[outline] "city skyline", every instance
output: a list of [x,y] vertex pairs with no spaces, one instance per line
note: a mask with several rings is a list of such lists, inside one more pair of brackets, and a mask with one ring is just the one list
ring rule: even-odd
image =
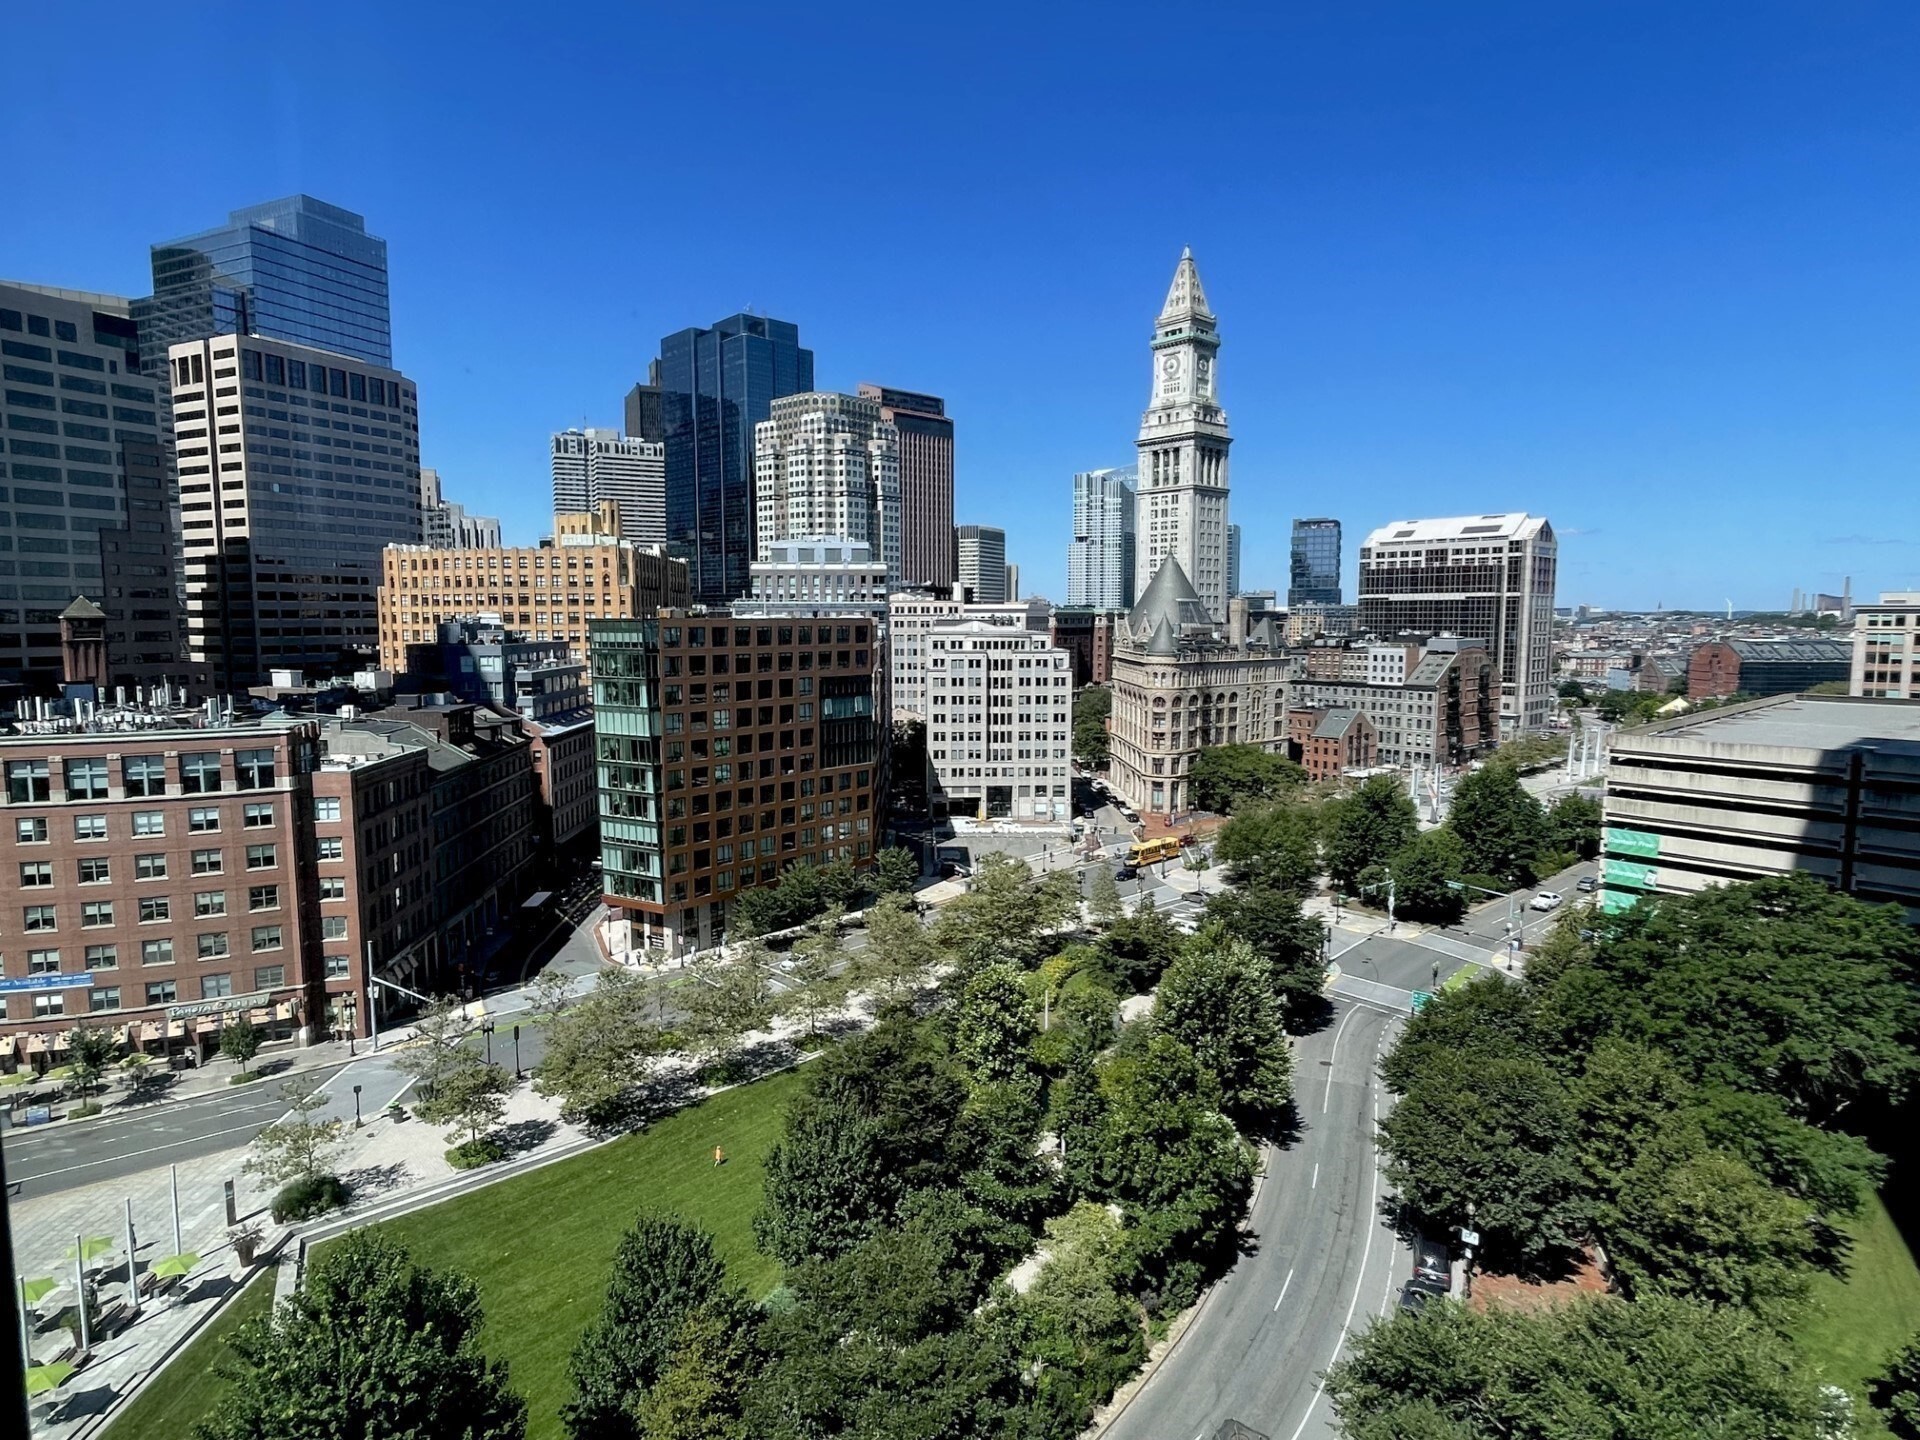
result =
[[[1916,219],[1899,160],[1915,103],[1891,87],[1914,17],[1882,8],[1813,28],[1781,6],[1729,19],[1505,14],[1473,37],[1405,16],[1384,39],[1343,17],[1211,20],[1194,37],[1224,73],[1193,122],[1243,132],[1176,215],[1086,238],[1083,221],[1152,169],[1181,166],[1184,143],[1109,101],[1051,93],[1073,26],[1041,19],[1025,60],[1001,57],[984,133],[945,114],[989,36],[982,25],[895,98],[954,159],[936,189],[883,171],[856,201],[794,198],[783,234],[624,224],[645,197],[608,202],[562,233],[536,203],[546,187],[605,167],[619,132],[581,95],[524,136],[508,136],[478,102],[514,55],[548,46],[529,20],[451,41],[423,18],[400,18],[385,51],[345,78],[330,45],[295,44],[292,20],[247,16],[227,38],[276,56],[259,133],[208,132],[163,114],[153,141],[175,159],[161,175],[84,123],[49,136],[30,163],[36,211],[0,243],[0,276],[138,298],[150,289],[149,246],[279,196],[304,193],[363,216],[390,249],[395,364],[423,386],[422,461],[462,478],[462,499],[524,542],[541,532],[547,436],[574,425],[612,426],[662,334],[744,307],[793,320],[820,358],[816,387],[849,392],[871,375],[945,397],[958,429],[958,512],[1005,527],[1027,589],[1062,597],[1073,474],[1129,460],[1144,313],[1183,244],[1202,257],[1229,351],[1246,587],[1285,589],[1285,537],[1296,514],[1333,513],[1356,535],[1399,514],[1551,513],[1565,542],[1562,604],[1779,609],[1793,586],[1872,593],[1913,583],[1920,543],[1828,512],[1836,492],[1870,510],[1896,506],[1920,441],[1905,335],[1917,292],[1903,265]],[[108,63],[123,55],[211,80],[216,17],[131,16],[98,38]],[[669,102],[721,38],[717,20],[667,15],[647,31]],[[368,131],[409,134],[419,149],[403,173],[382,173],[311,98],[336,81],[366,110]],[[772,16],[734,44],[749,95],[819,42]],[[1063,339],[1072,363],[1015,383],[1003,311],[1013,273],[1033,331]],[[1147,40],[1120,23],[1091,39],[1093,64],[1120,72],[1144,60]],[[0,108],[17,127],[55,98],[58,68],[17,79]],[[688,189],[688,214],[721,200],[724,176],[676,159],[658,183]],[[793,123],[825,133],[857,124],[866,106],[812,95]],[[1043,159],[1008,159],[1014,125],[1078,154],[1070,177]],[[589,327],[522,327],[521,316],[562,313],[584,296],[616,296]],[[59,13],[27,16],[21,43],[63,54],[74,26]],[[1282,38],[1289,83],[1252,94],[1247,67]],[[450,63],[406,87],[386,83],[408,56],[451,43]],[[597,31],[613,45],[639,20],[607,15]],[[117,198],[104,215],[84,202],[103,183]],[[492,153],[500,175],[478,183],[475,156]],[[1666,57],[1712,53],[1710,70]],[[898,44],[898,29],[849,44]],[[858,268],[840,241],[859,229]]]

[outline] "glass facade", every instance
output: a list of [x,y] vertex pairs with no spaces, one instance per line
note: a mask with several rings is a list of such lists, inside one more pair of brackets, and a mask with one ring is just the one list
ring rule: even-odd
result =
[[154,295],[136,303],[145,372],[160,375],[170,344],[222,334],[252,334],[316,347],[388,368],[392,360],[386,241],[367,234],[362,216],[301,195],[231,212],[226,226],[151,247]]
[[1288,595],[1288,608],[1304,604],[1341,605],[1341,525],[1337,519],[1295,519],[1292,530],[1290,576]]
[[593,696],[603,884],[608,895],[657,904],[661,901],[662,861],[659,805],[660,781],[658,626],[653,620],[596,620],[589,624],[589,673]]
[[814,356],[799,344],[798,327],[792,323],[740,313],[704,329],[690,328],[663,338],[658,372],[665,443],[667,540],[670,554],[688,564],[691,595],[695,603],[721,603],[747,594],[754,547],[754,426],[769,418],[773,399],[813,390]]

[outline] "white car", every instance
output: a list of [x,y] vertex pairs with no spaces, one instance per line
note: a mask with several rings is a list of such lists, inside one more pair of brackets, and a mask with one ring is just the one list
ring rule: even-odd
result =
[[1554,910],[1562,904],[1563,898],[1558,892],[1548,891],[1542,891],[1536,895],[1530,903],[1530,909],[1545,912]]

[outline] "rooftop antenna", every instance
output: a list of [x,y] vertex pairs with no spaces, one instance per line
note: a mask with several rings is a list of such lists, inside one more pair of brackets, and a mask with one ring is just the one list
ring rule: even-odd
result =
[[1726,607],[1726,617],[1729,622],[1733,617],[1733,603],[1729,597],[1725,601]]

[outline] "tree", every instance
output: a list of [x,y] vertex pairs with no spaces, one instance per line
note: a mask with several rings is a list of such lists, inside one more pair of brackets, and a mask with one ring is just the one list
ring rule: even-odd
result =
[[1109,751],[1106,723],[1111,712],[1112,692],[1108,688],[1089,686],[1080,690],[1074,697],[1072,716],[1072,746],[1074,758],[1088,768],[1097,768],[1108,763]]
[[1296,799],[1241,808],[1222,828],[1214,846],[1215,859],[1230,867],[1230,881],[1237,885],[1259,884],[1303,898],[1312,893],[1320,868],[1321,813]]
[[747,1033],[766,1028],[771,1022],[774,1007],[768,993],[773,964],[766,945],[756,938],[731,946],[731,957],[710,951],[689,965],[690,983],[679,992],[680,1036],[700,1061],[712,1065],[725,1065]]
[[1451,887],[1459,881],[1464,870],[1464,850],[1456,836],[1443,828],[1419,834],[1393,857],[1390,863],[1397,917],[1445,925],[1459,921],[1465,909],[1465,892]]
[[960,1185],[970,1204],[1016,1230],[1024,1244],[1041,1217],[1050,1209],[1055,1189],[1054,1176],[1037,1152],[1041,1113],[1035,1087],[1024,1073],[1010,1080],[976,1079],[957,1133],[968,1164]]
[[573,999],[574,977],[554,969],[546,969],[541,972],[526,989],[532,1014],[539,1020],[550,1021],[565,1011]]
[[327,1099],[320,1091],[303,1092],[297,1082],[289,1081],[281,1092],[289,1113],[257,1134],[252,1143],[252,1152],[243,1168],[272,1184],[314,1180],[328,1173],[342,1142],[342,1121],[315,1119],[315,1114],[326,1107]]
[[1920,1334],[1916,1334],[1889,1358],[1884,1369],[1867,1382],[1868,1398],[1890,1431],[1901,1440],[1920,1440]]
[[1154,1028],[1184,1043],[1218,1086],[1224,1108],[1244,1128],[1267,1131],[1290,1101],[1292,1092],[1291,1050],[1284,1031],[1280,1001],[1272,986],[1270,970],[1242,940],[1211,946],[1193,945],[1166,970],[1155,995]]
[[741,1324],[738,1316],[705,1306],[689,1315],[678,1330],[669,1362],[652,1387],[640,1396],[634,1410],[637,1433],[646,1440],[747,1440],[748,1432],[742,1411],[758,1357],[753,1348],[750,1328]]
[[219,1050],[223,1056],[238,1063],[243,1074],[260,1049],[263,1037],[261,1030],[243,1015],[230,1020],[222,1026],[219,1038]]
[[378,1230],[360,1230],[346,1235],[314,1256],[306,1282],[265,1316],[242,1325],[228,1341],[235,1362],[213,1418],[197,1429],[201,1440],[316,1440],[349,1435],[370,1440],[519,1440],[526,1432],[526,1405],[509,1389],[507,1362],[487,1359],[478,1340],[482,1319],[477,1287],[466,1276],[414,1266],[404,1248]]
[[793,946],[794,966],[785,975],[792,987],[782,999],[783,1011],[801,1018],[809,1042],[817,1039],[821,1022],[845,1003],[851,987],[851,978],[847,971],[846,953],[840,934],[841,911],[835,905],[811,923],[808,934]]
[[[452,1126],[447,1142],[478,1155],[484,1134],[503,1119],[514,1082],[505,1067],[487,1062],[475,1051],[463,1047],[452,1052],[453,1058],[440,1068],[433,1091],[416,1102],[416,1112],[426,1123]],[[461,1143],[461,1133],[465,1131],[465,1144]]]
[[1207,904],[1207,920],[1219,923],[1228,935],[1247,943],[1266,966],[1268,986],[1281,1001],[1290,1020],[1307,1016],[1320,1001],[1327,974],[1324,956],[1326,930],[1322,920],[1305,915],[1298,896],[1291,892],[1257,884],[1211,896]]
[[857,970],[860,984],[873,986],[884,998],[895,999],[920,987],[928,978],[938,958],[932,937],[921,923],[914,901],[909,896],[898,894],[884,896],[866,911],[867,945],[859,954]]
[[1420,1079],[1380,1124],[1381,1145],[1388,1157],[1386,1178],[1399,1193],[1403,1216],[1443,1234],[1470,1224],[1483,1235],[1483,1253],[1492,1263],[1529,1268],[1551,1261],[1586,1237],[1589,1210],[1582,1189],[1573,1112],[1562,1083],[1543,1063],[1528,1059],[1494,1059],[1441,1054],[1430,1058]]
[[1040,939],[1067,924],[1078,915],[1078,888],[1073,872],[1059,869],[1037,880],[1025,864],[996,851],[981,857],[967,892],[943,906],[933,934],[938,948],[966,972],[1005,957],[1025,966],[1038,958]]
[[903,1189],[924,1189],[954,1184],[964,1165],[954,1133],[968,1094],[967,1077],[949,1052],[942,1028],[896,1011],[827,1052],[807,1068],[808,1092],[789,1110],[790,1131],[802,1113],[817,1107],[837,1107],[876,1126],[873,1139],[878,1170],[896,1178]]
[[1364,781],[1354,792],[1331,803],[1326,830],[1326,858],[1328,873],[1337,887],[1350,893],[1357,889],[1361,872],[1375,865],[1385,865],[1412,841],[1418,832],[1418,812],[1399,777],[1379,774]]
[[1088,896],[1088,913],[1093,922],[1101,927],[1110,927],[1120,919],[1123,913],[1121,896],[1112,871],[1102,862],[1093,869]]
[[575,1440],[615,1440],[646,1435],[637,1412],[651,1390],[670,1369],[677,1349],[685,1343],[684,1327],[698,1315],[741,1320],[745,1300],[728,1286],[725,1269],[708,1234],[678,1218],[642,1213],[627,1230],[616,1248],[601,1311],[576,1342],[568,1363],[574,1394],[562,1407],[562,1420]]
[[954,1054],[970,1075],[974,1086],[1021,1080],[1029,1074],[1031,1066],[1030,1048],[1036,1028],[1031,1001],[1017,971],[1005,963],[987,966],[968,980],[962,991],[955,1021]]
[[1472,1062],[1509,1059],[1538,1060],[1545,1050],[1532,996],[1523,988],[1484,972],[1481,977],[1463,986],[1435,993],[1427,1005],[1409,1019],[1399,1041],[1383,1060],[1379,1072],[1390,1091],[1403,1096],[1427,1079],[1433,1067],[1456,1057]]
[[821,897],[826,907],[844,910],[861,891],[862,879],[849,860],[838,859],[818,868],[815,875]]
[[882,894],[911,894],[919,880],[921,867],[918,859],[912,850],[899,846],[890,846],[879,851],[875,857],[874,880]]
[[762,1206],[753,1223],[760,1246],[787,1265],[845,1253],[872,1232],[892,1211],[902,1192],[897,1178],[882,1165],[882,1134],[876,1121],[860,1116],[849,1105],[828,1103],[804,1106],[790,1118],[784,1138],[766,1156]]
[[618,1123],[658,1046],[658,1032],[646,1022],[647,1000],[644,983],[631,971],[616,967],[601,970],[593,989],[548,1025],[546,1052],[534,1072],[534,1088],[541,1095],[560,1099],[565,1118],[600,1127]]
[[1598,799],[1591,799],[1576,793],[1563,797],[1547,810],[1545,818],[1548,849],[1558,852],[1570,852],[1585,860],[1592,860],[1599,852],[1603,806]]
[[474,1025],[462,1002],[453,997],[441,997],[429,1003],[413,1022],[414,1041],[400,1052],[395,1064],[403,1072],[413,1077],[422,1095],[431,1095],[444,1075],[462,1063],[459,1056]]
[[107,1068],[118,1055],[119,1043],[109,1031],[101,1027],[76,1026],[68,1034],[67,1063],[73,1071],[79,1095],[85,1096],[98,1087]]
[[1237,809],[1241,804],[1276,799],[1304,786],[1307,774],[1301,766],[1284,756],[1273,754],[1254,744],[1215,745],[1202,749],[1191,766],[1191,795],[1194,808],[1224,814]]
[[1821,1401],[1816,1380],[1784,1341],[1743,1312],[1661,1297],[1629,1303],[1590,1298],[1532,1314],[1496,1305],[1483,1313],[1453,1304],[1400,1312],[1355,1334],[1347,1356],[1328,1373],[1327,1388],[1342,1435],[1353,1440],[1565,1440],[1571,1437],[1816,1436]]
[[1466,872],[1494,876],[1514,885],[1530,885],[1535,877],[1533,866],[1546,841],[1545,816],[1538,801],[1521,786],[1516,769],[1495,762],[1465,776],[1457,786],[1446,826],[1461,840]]

